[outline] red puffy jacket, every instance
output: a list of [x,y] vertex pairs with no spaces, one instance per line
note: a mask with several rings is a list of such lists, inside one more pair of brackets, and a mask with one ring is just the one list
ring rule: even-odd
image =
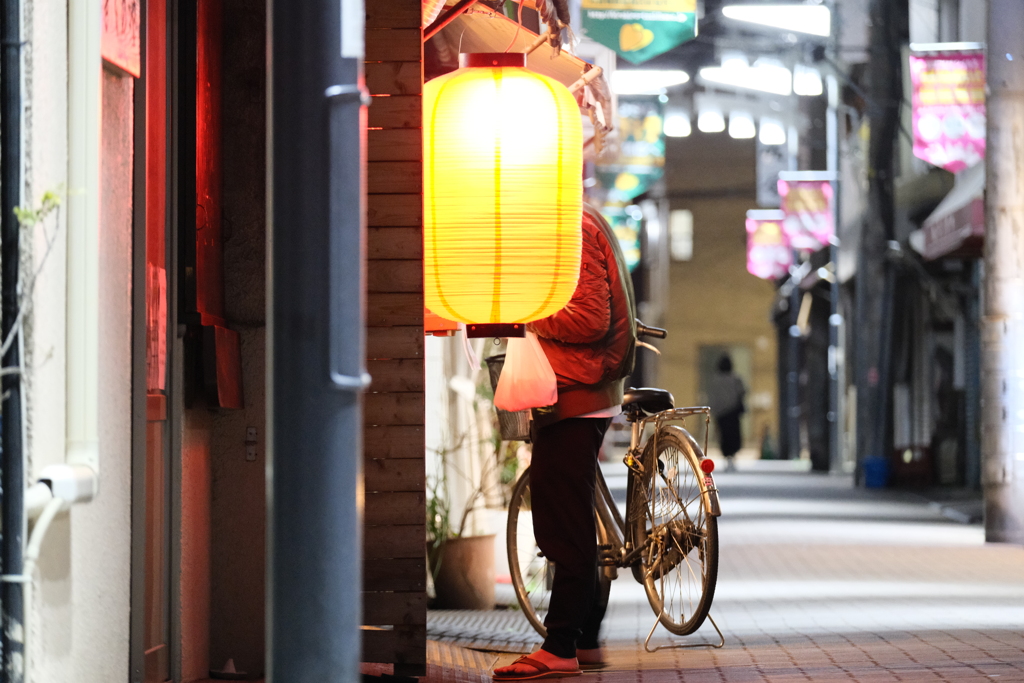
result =
[[582,226],[583,239],[580,277],[574,295],[564,308],[551,316],[528,324],[528,329],[536,334],[557,377],[559,398],[555,406],[534,410],[534,419],[538,426],[608,408],[622,403],[623,381],[633,370],[636,338],[634,294],[629,274],[615,234],[599,212],[585,205]]

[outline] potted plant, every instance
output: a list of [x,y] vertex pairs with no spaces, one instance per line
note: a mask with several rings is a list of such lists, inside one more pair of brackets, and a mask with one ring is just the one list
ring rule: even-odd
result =
[[[467,439],[463,434],[453,445],[434,450],[437,457],[438,473],[427,478],[427,555],[428,567],[434,590],[433,607],[444,609],[491,609],[495,603],[495,534],[471,534],[468,525],[472,513],[485,506],[497,468],[495,458],[490,458],[474,480],[453,461]],[[468,496],[460,509],[453,511],[449,477],[453,473],[471,484]]]

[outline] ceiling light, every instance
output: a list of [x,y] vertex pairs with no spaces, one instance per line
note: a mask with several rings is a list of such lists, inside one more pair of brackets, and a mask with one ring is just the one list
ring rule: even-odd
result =
[[827,6],[821,5],[792,4],[788,5],[755,5],[726,5],[722,10],[725,17],[736,20],[791,31],[826,37],[830,35],[831,23],[831,13]]
[[611,89],[617,95],[658,94],[666,88],[688,82],[690,76],[683,70],[647,70],[621,69],[614,71],[611,75]]
[[717,109],[704,109],[699,112],[697,124],[698,130],[705,133],[718,133],[725,130],[725,122],[724,117],[721,111]]
[[768,118],[760,118],[759,140],[762,145],[781,145],[786,143],[786,132],[780,120]]
[[682,112],[675,112],[667,115],[664,122],[663,130],[665,135],[671,137],[686,137],[690,135],[692,131],[690,117],[688,113]]
[[740,111],[732,111],[730,113],[728,130],[730,137],[738,139],[746,139],[753,138],[756,133],[753,118],[749,113]]
[[785,96],[789,96],[792,92],[792,79],[790,71],[783,66],[774,64],[756,63],[752,67],[744,67],[738,64],[719,67],[706,67],[701,69],[699,73],[702,80],[717,84],[760,91]]
[[797,95],[806,96],[820,96],[823,92],[823,85],[820,72],[815,68],[800,64],[796,64],[793,73],[793,90]]

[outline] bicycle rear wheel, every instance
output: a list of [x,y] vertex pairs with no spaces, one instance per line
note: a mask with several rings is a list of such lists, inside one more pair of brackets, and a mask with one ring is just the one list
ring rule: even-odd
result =
[[[535,540],[532,514],[532,502],[530,490],[530,469],[526,468],[513,489],[509,506],[506,539],[511,580],[519,604],[528,621],[541,637],[546,637],[547,633],[543,623],[548,608],[554,571],[554,564],[549,562],[537,545]],[[611,579],[608,571],[602,567],[599,575],[598,598],[607,603]],[[599,523],[598,528],[599,543],[608,543]]]
[[643,473],[631,473],[631,502],[629,520],[635,547],[645,546],[639,570],[650,604],[666,629],[677,635],[689,635],[701,627],[712,604],[717,579],[718,561],[717,519],[707,514],[702,499],[704,476],[698,467],[703,454],[691,436],[681,427],[669,426],[662,428],[648,440],[641,458]]

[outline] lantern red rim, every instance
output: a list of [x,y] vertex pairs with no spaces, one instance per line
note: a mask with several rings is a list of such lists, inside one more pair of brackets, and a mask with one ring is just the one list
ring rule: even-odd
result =
[[461,53],[459,56],[459,63],[461,68],[472,67],[526,67],[526,57],[525,53],[515,52],[508,53]]

